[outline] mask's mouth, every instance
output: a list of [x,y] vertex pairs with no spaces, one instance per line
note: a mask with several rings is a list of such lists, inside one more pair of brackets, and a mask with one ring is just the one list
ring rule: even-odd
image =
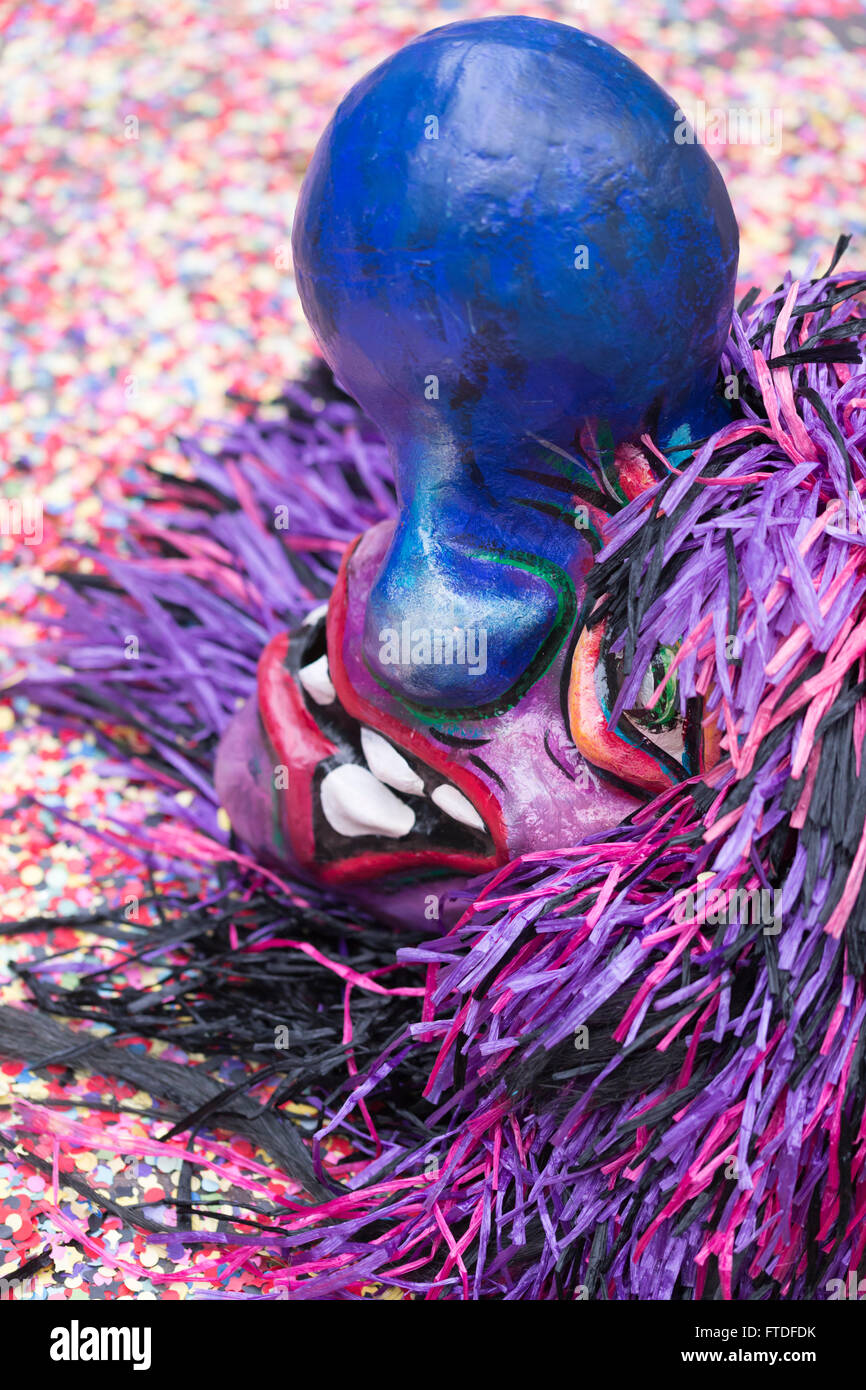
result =
[[299,631],[277,636],[264,651],[259,666],[259,714],[268,752],[273,756],[275,831],[300,866],[327,882],[356,881],[409,870],[416,877],[453,871],[471,875],[488,871],[508,858],[501,810],[495,794],[477,775],[457,766],[447,751],[438,749],[424,733],[404,725],[365,702],[349,684],[341,658],[346,603],[344,566],[327,610],[314,612]]

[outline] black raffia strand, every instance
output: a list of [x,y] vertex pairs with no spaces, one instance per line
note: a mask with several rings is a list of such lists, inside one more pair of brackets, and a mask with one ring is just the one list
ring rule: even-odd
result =
[[[16,967],[38,1010],[0,1009],[0,1054],[27,1058],[31,1066],[61,1065],[126,1080],[171,1105],[170,1121],[174,1133],[212,1128],[214,1124],[252,1137],[309,1190],[323,1195],[298,1126],[281,1108],[295,1099],[312,1104],[319,1115],[351,1089],[342,1039],[345,980],[297,949],[276,946],[254,951],[245,948],[255,934],[315,942],[321,953],[363,975],[394,964],[397,946],[418,944],[420,936],[404,930],[396,942],[394,930],[358,916],[349,919],[309,905],[294,905],[287,897],[243,883],[203,904],[194,893],[144,898],[142,908],[159,909],[160,922],[145,928],[125,919],[122,907],[65,919],[60,925],[90,932],[99,943],[112,942],[119,958],[103,967],[94,954],[93,971],[68,988],[26,965]],[[359,1069],[376,1059],[418,1016],[418,998],[375,994],[356,986],[351,992],[352,1052]],[[411,1048],[394,1084],[377,1092],[377,1128],[388,1133],[388,1105],[398,1107],[403,1126],[408,1113],[423,1138],[430,1106],[421,1098],[433,1055],[433,1046]],[[199,1064],[178,1065],[132,1051],[124,1043],[144,1036],[205,1057]],[[142,991],[128,983],[128,966],[141,962],[161,972],[161,982]],[[247,1064],[248,1077],[233,1086],[212,1075],[226,1058]],[[390,970],[383,983],[389,987],[423,984],[415,970],[404,967]],[[46,929],[43,917],[0,925],[0,936]],[[109,1027],[110,1038],[62,1026],[57,1018],[80,1020]],[[247,1093],[265,1078],[277,1079],[277,1089],[267,1106]],[[278,1048],[278,1027],[288,1031],[287,1048]]]
[[837,363],[860,364],[862,360],[861,350],[854,343],[839,343],[821,346],[805,347],[793,350],[768,359],[767,366],[772,369],[783,367],[792,367],[812,363]]

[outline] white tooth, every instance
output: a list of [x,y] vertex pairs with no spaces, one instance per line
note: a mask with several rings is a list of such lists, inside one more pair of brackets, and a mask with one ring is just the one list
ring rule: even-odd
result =
[[479,830],[485,830],[485,824],[471,803],[453,786],[444,784],[431,791],[431,799],[445,814],[466,825]]
[[368,766],[374,775],[382,782],[399,791],[412,794],[422,794],[424,789],[423,782],[412,769],[410,765],[388,741],[370,728],[362,727],[360,736],[362,748]]
[[336,692],[330,677],[327,655],[324,655],[298,671],[298,677],[304,689],[317,704],[324,705],[332,703],[336,697]]
[[322,603],[307,614],[303,621],[302,626],[305,627],[314,625],[323,617],[327,614],[328,608],[328,603]]
[[321,785],[321,804],[324,815],[333,829],[343,836],[355,836],[377,834],[392,838],[401,838],[411,831],[415,823],[415,812],[391,792],[367,769],[356,764],[341,764],[326,775]]

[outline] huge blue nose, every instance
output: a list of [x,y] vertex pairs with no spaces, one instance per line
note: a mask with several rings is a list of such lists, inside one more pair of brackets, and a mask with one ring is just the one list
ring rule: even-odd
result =
[[[720,355],[730,325],[737,257],[737,229],[723,181],[705,149],[689,137],[676,106],[647,76],[612,47],[566,26],[518,16],[454,24],[421,37],[386,61],[348,93],[320,142],[302,188],[293,233],[296,280],[307,317],[336,376],[382,430],[392,450],[401,511],[397,540],[371,597],[365,643],[368,662],[379,678],[426,705],[462,703],[470,687],[496,701],[544,654],[563,602],[554,578],[529,573],[513,556],[533,553],[548,566],[569,569],[578,538],[564,539],[554,512],[538,520],[557,485],[538,481],[554,458],[568,474],[577,435],[616,443],[650,429],[659,439],[687,425],[693,437],[718,422],[713,396]],[[432,626],[453,612],[458,628],[487,623],[488,671],[473,677],[446,663],[413,662],[399,673],[380,654],[380,630]]]

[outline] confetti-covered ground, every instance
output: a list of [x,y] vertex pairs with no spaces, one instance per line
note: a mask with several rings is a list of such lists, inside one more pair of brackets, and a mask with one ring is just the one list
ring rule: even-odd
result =
[[[119,498],[143,459],[167,472],[184,467],[174,440],[232,416],[225,395],[274,396],[312,348],[294,293],[288,246],[295,195],[316,139],[338,98],[364,71],[417,33],[460,17],[517,12],[562,19],[600,34],[641,64],[695,116],[757,109],[762,142],[712,146],[728,183],[742,230],[741,281],[771,289],[785,267],[800,271],[815,251],[826,260],[839,232],[854,233],[849,265],[866,264],[866,89],[866,25],[861,0],[728,0],[600,0],[546,5],[385,3],[380,0],[177,0],[172,4],[66,1],[0,9],[0,462],[3,508],[0,541],[0,640],[8,672],[44,634],[29,620],[35,592],[53,571],[80,563],[72,544],[100,545],[119,519]],[[178,1298],[220,1292],[251,1297],[269,1285],[248,1272],[235,1278],[215,1248],[197,1253],[197,1280],[186,1248],[150,1244],[115,1216],[103,1217],[69,1183],[70,1168],[119,1202],[142,1202],[153,1219],[169,1222],[182,1146],[156,1144],[153,1125],[133,1112],[147,1108],[148,1096],[58,1067],[40,1078],[0,1063],[0,1142],[14,1143],[14,1104],[63,1102],[64,1154],[47,1133],[28,1162],[8,1147],[0,1153],[0,1278],[17,1279],[12,1296]],[[0,879],[3,921],[38,912],[63,920],[104,901],[114,906],[146,896],[140,866],[100,833],[131,799],[80,731],[47,732],[34,711],[14,698],[0,704]],[[112,950],[63,925],[0,944],[0,1003],[18,1003],[28,995],[10,967],[63,951],[59,982],[75,980],[83,958],[109,963]],[[277,1197],[281,1189],[247,1141],[228,1139],[209,1150],[193,1181],[194,1194],[229,1211],[236,1192],[260,1181]],[[64,812],[88,819],[97,833],[85,838],[70,830]],[[157,975],[142,964],[134,984],[146,987]],[[119,1106],[114,1116],[89,1106],[93,1099]],[[101,1256],[87,1244],[98,1224]]]

